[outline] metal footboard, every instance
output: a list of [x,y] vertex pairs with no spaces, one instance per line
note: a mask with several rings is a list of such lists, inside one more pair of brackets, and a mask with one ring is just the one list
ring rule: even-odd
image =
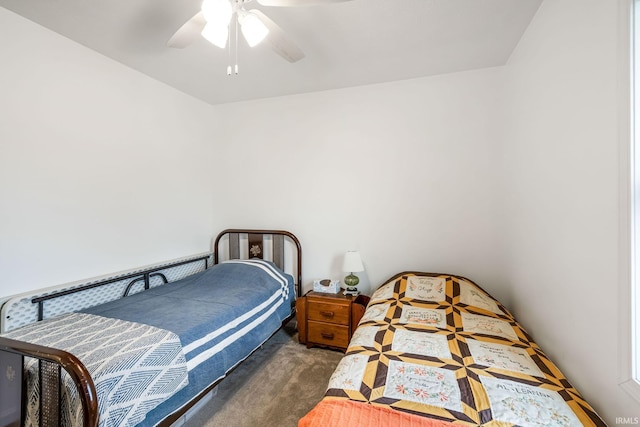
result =
[[64,351],[42,346],[0,337],[0,410],[0,427],[21,427],[24,422],[28,396],[23,372],[26,358],[34,358],[38,360],[39,372],[38,378],[40,390],[39,411],[40,416],[39,423],[40,427],[56,427],[62,424],[61,420],[62,414],[61,405],[62,369],[66,372],[73,381],[79,395],[83,412],[83,427],[96,427],[98,423],[98,406],[96,389],[89,373],[81,362],[73,355]]

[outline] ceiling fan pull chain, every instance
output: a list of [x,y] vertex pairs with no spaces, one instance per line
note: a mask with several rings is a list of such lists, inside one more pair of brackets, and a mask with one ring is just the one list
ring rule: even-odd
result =
[[237,76],[239,71],[238,68],[238,36],[239,28],[238,16],[236,12],[235,19],[235,73]]
[[230,24],[227,28],[228,36],[227,38],[229,42],[228,41],[227,47],[228,57],[227,76],[231,76],[232,72],[231,62],[231,31]]

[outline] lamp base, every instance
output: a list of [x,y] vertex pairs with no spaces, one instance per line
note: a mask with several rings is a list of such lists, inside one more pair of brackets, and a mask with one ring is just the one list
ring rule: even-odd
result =
[[350,295],[353,296],[358,296],[360,293],[357,288],[358,287],[347,287],[345,291],[342,293],[346,296]]
[[359,283],[359,278],[355,275],[352,272],[351,274],[345,277],[344,281],[345,285],[349,288],[355,288]]

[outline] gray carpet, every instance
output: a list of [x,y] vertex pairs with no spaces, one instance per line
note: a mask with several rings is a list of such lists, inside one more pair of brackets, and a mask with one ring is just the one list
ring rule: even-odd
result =
[[296,427],[299,419],[310,410],[323,397],[329,378],[343,355],[340,351],[317,348],[308,349],[297,342],[296,324],[294,319],[278,332],[258,350],[233,371],[218,386],[217,395],[185,423],[184,427]]

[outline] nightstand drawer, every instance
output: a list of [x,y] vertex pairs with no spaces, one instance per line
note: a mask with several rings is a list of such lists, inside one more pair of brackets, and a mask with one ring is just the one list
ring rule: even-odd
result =
[[308,320],[313,321],[327,322],[342,325],[349,325],[350,313],[350,307],[349,303],[345,304],[339,304],[323,302],[319,302],[309,299],[308,304]]
[[349,327],[330,324],[319,322],[309,321],[308,324],[308,341],[318,344],[342,348],[346,348],[348,346],[349,338]]

